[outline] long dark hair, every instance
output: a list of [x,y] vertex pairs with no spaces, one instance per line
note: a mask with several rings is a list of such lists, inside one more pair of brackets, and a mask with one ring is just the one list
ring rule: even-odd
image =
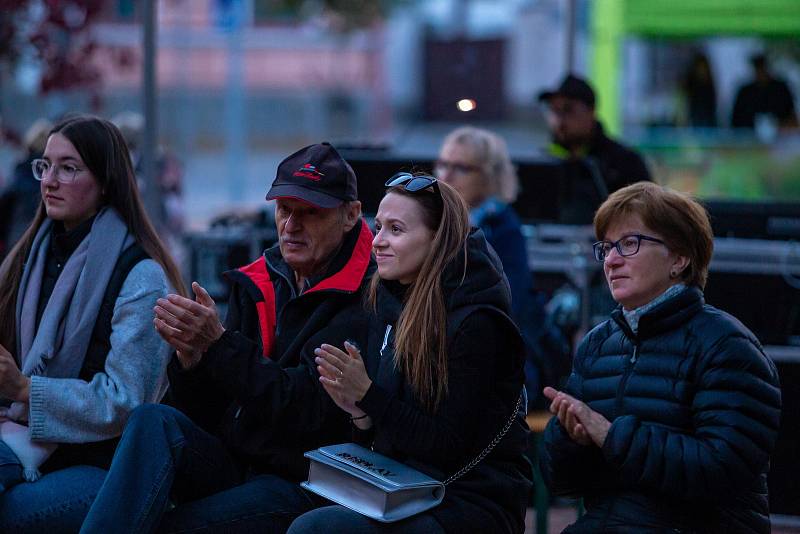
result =
[[[179,269],[159,238],[144,209],[139,193],[128,149],[118,128],[108,121],[97,117],[84,115],[72,115],[54,126],[48,137],[58,133],[67,138],[73,145],[97,181],[103,193],[102,204],[116,209],[139,245],[150,257],[161,265],[174,289],[182,295],[187,294]],[[47,216],[44,204],[41,200],[33,221],[0,266],[0,343],[9,350],[15,350],[16,340],[16,302],[25,261],[30,253],[34,238]]]
[[[410,193],[400,186],[388,189],[386,194],[398,194],[412,199],[422,207],[424,224],[434,232],[431,253],[425,259],[418,275],[408,290],[398,322],[395,337],[394,363],[404,374],[423,407],[433,413],[448,391],[447,313],[442,286],[442,274],[446,266],[456,258],[459,253],[466,255],[466,243],[469,232],[469,218],[467,206],[461,196],[450,186],[442,182],[438,182],[441,195],[441,201],[435,192],[422,192]],[[377,270],[371,280],[367,296],[368,303],[374,310],[377,304],[377,289],[380,279]],[[463,264],[466,270],[466,260]]]

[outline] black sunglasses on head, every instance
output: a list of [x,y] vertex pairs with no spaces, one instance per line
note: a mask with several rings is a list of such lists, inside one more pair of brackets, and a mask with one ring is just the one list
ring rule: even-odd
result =
[[440,192],[437,179],[429,175],[413,175],[407,172],[398,172],[385,183],[385,187],[390,187],[403,186],[406,191],[413,193],[419,192],[431,187],[438,195]]

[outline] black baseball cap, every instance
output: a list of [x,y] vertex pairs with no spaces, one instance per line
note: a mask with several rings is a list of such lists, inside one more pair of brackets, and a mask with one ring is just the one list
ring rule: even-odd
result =
[[267,200],[286,197],[299,199],[318,207],[327,208],[339,207],[343,202],[357,200],[357,180],[353,170],[330,143],[324,143],[310,145],[299,150],[286,158],[279,164],[275,179],[266,196]]
[[757,69],[761,68],[762,69],[767,67],[768,63],[768,59],[765,53],[760,52],[750,56],[749,61],[752,67]]
[[541,92],[538,97],[538,101],[547,101],[556,96],[561,96],[581,101],[591,108],[595,108],[595,93],[589,84],[583,79],[569,73],[556,89]]

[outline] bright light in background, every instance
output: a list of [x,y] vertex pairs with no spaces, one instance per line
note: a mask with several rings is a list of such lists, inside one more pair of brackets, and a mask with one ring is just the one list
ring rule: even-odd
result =
[[476,101],[472,99],[462,99],[457,102],[457,106],[460,111],[464,112],[468,112],[473,111],[476,107]]

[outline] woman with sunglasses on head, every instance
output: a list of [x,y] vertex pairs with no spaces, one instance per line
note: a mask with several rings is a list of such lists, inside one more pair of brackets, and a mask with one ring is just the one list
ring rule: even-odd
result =
[[356,441],[443,482],[477,457],[508,424],[508,431],[485,458],[446,488],[444,501],[436,508],[396,523],[383,524],[340,506],[321,507],[297,518],[288,532],[522,532],[529,489],[529,467],[523,456],[527,438],[520,393],[523,383],[524,352],[519,334],[510,317],[510,295],[499,262],[479,230],[470,230],[466,205],[453,188],[429,176],[414,176],[403,173],[386,182],[388,189],[376,213],[373,249],[378,266],[368,293],[369,326],[366,333],[352,332],[358,343],[337,347],[323,344],[316,352],[321,382],[335,403],[350,414]]
[[158,298],[166,295],[168,285],[184,292],[179,271],[159,240],[143,209],[125,142],[116,127],[104,120],[89,116],[73,116],[57,124],[49,134],[43,157],[32,162],[33,172],[40,185],[42,200],[32,223],[0,267],[0,400],[3,406],[0,425],[0,532],[76,532],[103,480],[115,446],[129,413],[142,402],[158,402],[167,387],[165,374],[169,351],[152,326],[152,310]]
[[605,532],[770,532],[767,486],[767,472],[780,421],[781,396],[776,368],[752,333],[735,318],[704,303],[703,292],[713,248],[711,227],[705,209],[690,197],[649,182],[640,182],[614,192],[599,208],[593,221],[598,242],[594,244],[595,257],[602,265],[612,297],[619,305],[610,318],[589,332],[577,349],[573,370],[564,392],[546,388],[554,417],[547,426],[540,466],[547,482],[554,494],[582,496],[587,512],[564,532],[574,533]]

